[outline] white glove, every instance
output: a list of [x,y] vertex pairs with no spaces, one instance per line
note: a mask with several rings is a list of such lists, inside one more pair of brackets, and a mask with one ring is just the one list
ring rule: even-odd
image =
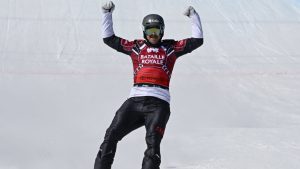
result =
[[108,12],[112,13],[115,7],[114,3],[111,1],[107,2],[106,3],[102,5],[102,12],[105,13],[110,13]]
[[189,6],[185,11],[183,14],[189,17],[197,13],[193,7],[191,6]]

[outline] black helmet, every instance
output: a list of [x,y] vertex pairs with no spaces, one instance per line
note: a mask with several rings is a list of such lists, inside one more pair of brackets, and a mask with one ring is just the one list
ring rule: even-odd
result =
[[149,28],[155,27],[160,28],[161,32],[160,31],[160,36],[162,37],[164,33],[164,30],[165,26],[163,18],[161,16],[157,14],[150,14],[146,16],[145,16],[142,23],[143,27],[144,36],[145,38],[145,30]]

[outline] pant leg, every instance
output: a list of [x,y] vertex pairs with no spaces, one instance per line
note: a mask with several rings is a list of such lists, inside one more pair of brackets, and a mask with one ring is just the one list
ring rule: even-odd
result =
[[169,118],[170,114],[170,108],[168,103],[162,100],[155,98],[151,98],[151,103],[147,106],[148,111],[145,115],[146,138],[147,148],[144,154],[143,164],[142,165],[142,169],[159,169],[160,163],[161,163],[160,144],[164,134],[165,128]]
[[117,112],[111,124],[107,130],[105,135],[104,140],[100,147],[100,149],[97,155],[94,166],[94,169],[111,169],[111,165],[112,165],[117,147],[117,143],[126,135],[132,131],[142,126],[144,122],[144,119],[139,114],[137,110],[138,106],[138,104],[137,104],[130,99],[126,100]]

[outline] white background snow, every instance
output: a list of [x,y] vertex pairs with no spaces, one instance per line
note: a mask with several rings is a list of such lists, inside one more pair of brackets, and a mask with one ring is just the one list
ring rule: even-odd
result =
[[[183,39],[191,36],[190,20],[181,13],[191,4],[201,16],[205,39],[204,45],[192,53],[180,58],[176,63],[171,83],[171,115],[162,145],[162,169],[300,169],[300,53],[299,49],[300,33],[300,0],[294,0],[169,0],[138,0],[114,0],[116,7],[113,15],[115,34],[128,39],[142,38],[141,23],[143,17],[150,13],[160,13],[164,18],[166,23],[165,38]],[[101,40],[101,0],[0,0],[0,169],[84,169],[93,168],[94,159],[105,132],[113,117],[115,112],[127,97],[132,85],[132,68],[130,58],[107,47]],[[144,136],[145,132],[143,127],[124,138],[119,144],[113,169],[134,169],[140,168],[145,148]]]

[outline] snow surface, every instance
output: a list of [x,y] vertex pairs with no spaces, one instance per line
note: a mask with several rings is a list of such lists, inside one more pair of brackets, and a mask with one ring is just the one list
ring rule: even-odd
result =
[[[113,15],[115,33],[127,39],[142,38],[141,23],[143,17],[150,13],[160,13],[165,19],[166,25],[165,38],[183,39],[191,36],[190,20],[181,14],[189,4],[194,6],[201,16],[205,39],[204,45],[192,53],[180,58],[176,64],[171,83],[171,116],[162,145],[162,169],[300,169],[300,54],[299,50],[300,32],[300,0],[189,0],[151,0],[128,1],[115,0],[116,8]],[[101,1],[73,0],[0,0],[0,169],[74,169],[93,168],[94,159],[105,132],[115,112],[127,97],[132,85],[132,70],[130,58],[111,49],[103,44],[101,37]],[[129,135],[120,142],[113,169],[129,169],[140,168],[145,147],[144,136],[145,132],[143,127]]]

